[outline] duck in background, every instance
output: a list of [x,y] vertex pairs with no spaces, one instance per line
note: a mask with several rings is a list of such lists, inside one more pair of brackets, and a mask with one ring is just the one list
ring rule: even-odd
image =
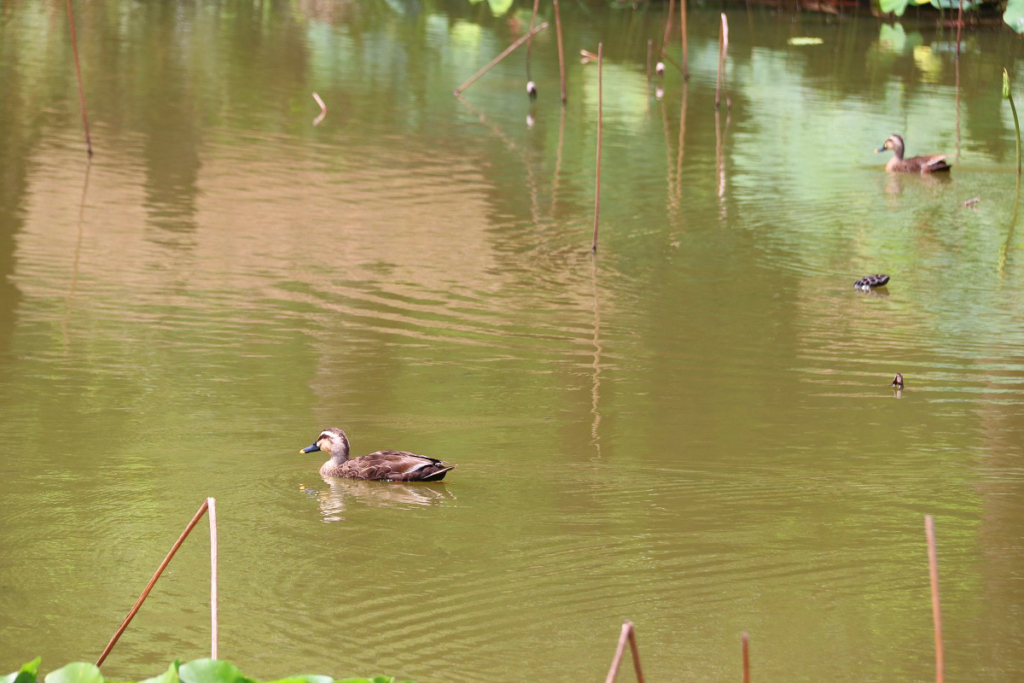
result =
[[888,137],[880,148],[874,151],[880,153],[891,149],[895,154],[887,163],[885,169],[890,172],[931,173],[948,171],[952,168],[945,160],[947,155],[918,156],[905,159],[904,154],[905,146],[903,138],[899,135],[893,134]]
[[313,444],[300,450],[300,453],[324,451],[332,457],[320,467],[320,476],[370,480],[393,481],[442,481],[449,470],[455,469],[455,465],[437,459],[402,451],[383,450],[355,458],[349,459],[350,444],[347,436],[343,430],[336,428],[330,428],[322,431]]

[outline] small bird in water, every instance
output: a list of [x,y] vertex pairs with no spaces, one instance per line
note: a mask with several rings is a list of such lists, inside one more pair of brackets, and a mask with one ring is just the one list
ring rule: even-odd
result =
[[945,160],[947,155],[940,155],[920,156],[904,159],[904,142],[901,136],[893,134],[886,139],[881,148],[874,150],[877,154],[891,149],[895,154],[886,165],[886,171],[893,172],[931,173],[949,171],[951,167]]
[[904,381],[903,377],[901,373],[897,372],[891,384],[891,386],[901,391],[904,387]]
[[527,83],[526,87],[529,97],[532,100],[536,99],[538,94],[537,88],[534,82],[531,80]]
[[891,278],[888,274],[873,274],[857,280],[854,284],[855,288],[861,289],[866,291],[872,288],[885,286]]
[[442,481],[447,472],[455,468],[455,465],[437,459],[402,451],[383,450],[355,458],[349,459],[349,441],[344,431],[337,428],[330,428],[322,431],[313,444],[299,451],[304,454],[319,451],[327,452],[331,457],[320,469],[320,476],[370,480],[397,481]]

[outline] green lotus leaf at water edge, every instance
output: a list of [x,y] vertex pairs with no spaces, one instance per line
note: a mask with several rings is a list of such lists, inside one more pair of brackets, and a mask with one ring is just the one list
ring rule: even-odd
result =
[[166,672],[157,676],[143,680],[141,683],[179,683],[180,679],[179,678],[178,671],[180,664],[176,659],[168,668]]
[[[200,659],[181,664],[176,659],[163,674],[140,681],[140,683],[258,683],[253,679],[246,676],[235,666],[225,660]],[[99,668],[90,663],[78,662],[69,664],[45,676],[44,683],[115,683],[105,680]],[[395,678],[384,676],[369,678],[356,678],[334,679],[330,676],[316,675],[300,675],[277,680],[269,683],[397,683]],[[23,665],[19,671],[0,677],[0,683],[37,683],[40,657]]]
[[23,665],[19,671],[0,677],[0,683],[32,683],[35,681],[39,666],[42,658],[38,657],[37,658]]
[[62,668],[47,674],[44,679],[45,683],[104,683],[104,679],[98,667],[90,663],[80,662],[76,662],[67,665]]
[[1019,33],[1024,33],[1024,0],[1008,0],[1003,16],[1003,21],[1015,31]]

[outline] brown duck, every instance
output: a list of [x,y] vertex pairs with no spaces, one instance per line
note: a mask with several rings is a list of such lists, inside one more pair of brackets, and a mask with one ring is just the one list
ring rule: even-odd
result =
[[322,431],[314,444],[300,450],[300,454],[321,451],[328,453],[331,457],[320,469],[321,476],[369,480],[398,481],[441,481],[455,465],[436,459],[403,451],[383,450],[355,458],[349,459],[349,441],[344,431],[336,428],[330,428]]
[[951,166],[945,162],[946,155],[920,156],[904,159],[904,142],[901,136],[894,134],[888,137],[881,148],[877,149],[876,154],[892,149],[894,156],[887,162],[885,169],[890,172],[931,173],[949,171]]

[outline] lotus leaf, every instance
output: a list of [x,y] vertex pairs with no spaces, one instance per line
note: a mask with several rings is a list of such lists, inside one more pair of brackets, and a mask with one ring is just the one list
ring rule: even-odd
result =
[[1003,21],[1018,33],[1024,33],[1024,0],[1008,0],[1005,11],[1003,15]]
[[93,664],[84,662],[76,662],[67,665],[46,675],[44,679],[45,683],[104,683],[104,679],[98,667]]
[[0,677],[0,683],[35,683],[39,666],[42,658],[38,657],[33,660],[23,665],[19,671]]

